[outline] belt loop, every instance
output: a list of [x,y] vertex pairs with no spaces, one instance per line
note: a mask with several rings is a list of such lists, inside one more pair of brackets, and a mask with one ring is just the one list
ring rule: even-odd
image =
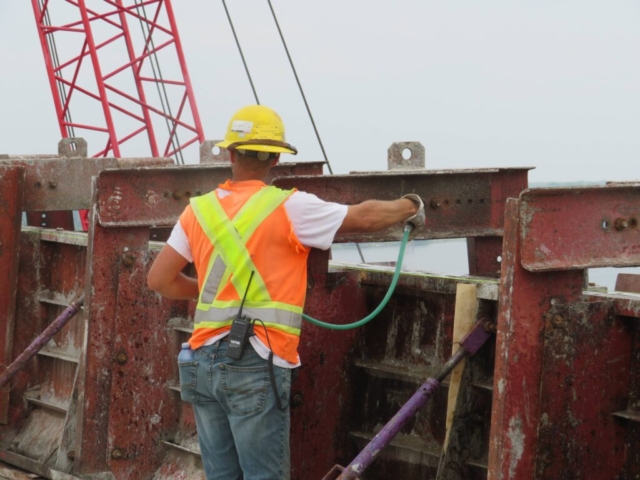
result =
[[219,339],[216,343],[215,341],[215,347],[213,353],[213,357],[214,363],[217,358],[218,354],[218,350],[221,343]]

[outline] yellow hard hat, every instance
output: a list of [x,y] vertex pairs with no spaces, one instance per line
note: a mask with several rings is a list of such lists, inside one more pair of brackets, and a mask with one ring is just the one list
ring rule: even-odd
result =
[[280,116],[273,110],[267,107],[259,105],[252,105],[243,108],[236,112],[230,120],[224,141],[216,144],[218,147],[230,149],[247,150],[260,152],[297,154],[297,149],[291,145],[285,142],[285,128]]

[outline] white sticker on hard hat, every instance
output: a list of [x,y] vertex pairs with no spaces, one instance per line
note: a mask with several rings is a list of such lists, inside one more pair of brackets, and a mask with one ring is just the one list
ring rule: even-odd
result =
[[253,127],[253,122],[249,121],[245,121],[237,120],[233,122],[231,128],[231,132],[246,134],[251,132]]

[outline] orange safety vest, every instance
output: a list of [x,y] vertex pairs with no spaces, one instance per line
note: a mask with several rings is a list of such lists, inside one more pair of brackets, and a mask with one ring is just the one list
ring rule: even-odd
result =
[[267,333],[260,322],[254,323],[254,331],[258,338],[278,356],[291,363],[297,363],[299,359],[297,350],[302,321],[302,313],[307,289],[307,259],[310,249],[302,245],[295,234],[283,203],[294,191],[285,191],[258,181],[228,182],[219,186],[232,193],[219,200],[215,191],[193,199],[180,218],[181,225],[189,240],[197,273],[200,292],[194,318],[194,331],[190,341],[191,348],[197,349],[209,339],[229,330],[238,310],[252,270],[254,273],[243,308],[243,315],[251,319],[260,319],[267,326]]

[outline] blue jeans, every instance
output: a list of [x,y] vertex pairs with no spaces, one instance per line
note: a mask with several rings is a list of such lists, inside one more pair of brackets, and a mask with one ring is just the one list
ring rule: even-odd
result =
[[268,362],[260,357],[248,342],[242,360],[234,360],[225,356],[228,342],[219,342],[195,350],[193,361],[179,364],[181,396],[183,400],[192,404],[194,409],[200,447],[207,480],[288,480],[290,476],[290,455],[289,440],[290,418],[288,409],[291,384],[291,370],[274,366],[275,379],[284,410],[277,407],[268,372]]

